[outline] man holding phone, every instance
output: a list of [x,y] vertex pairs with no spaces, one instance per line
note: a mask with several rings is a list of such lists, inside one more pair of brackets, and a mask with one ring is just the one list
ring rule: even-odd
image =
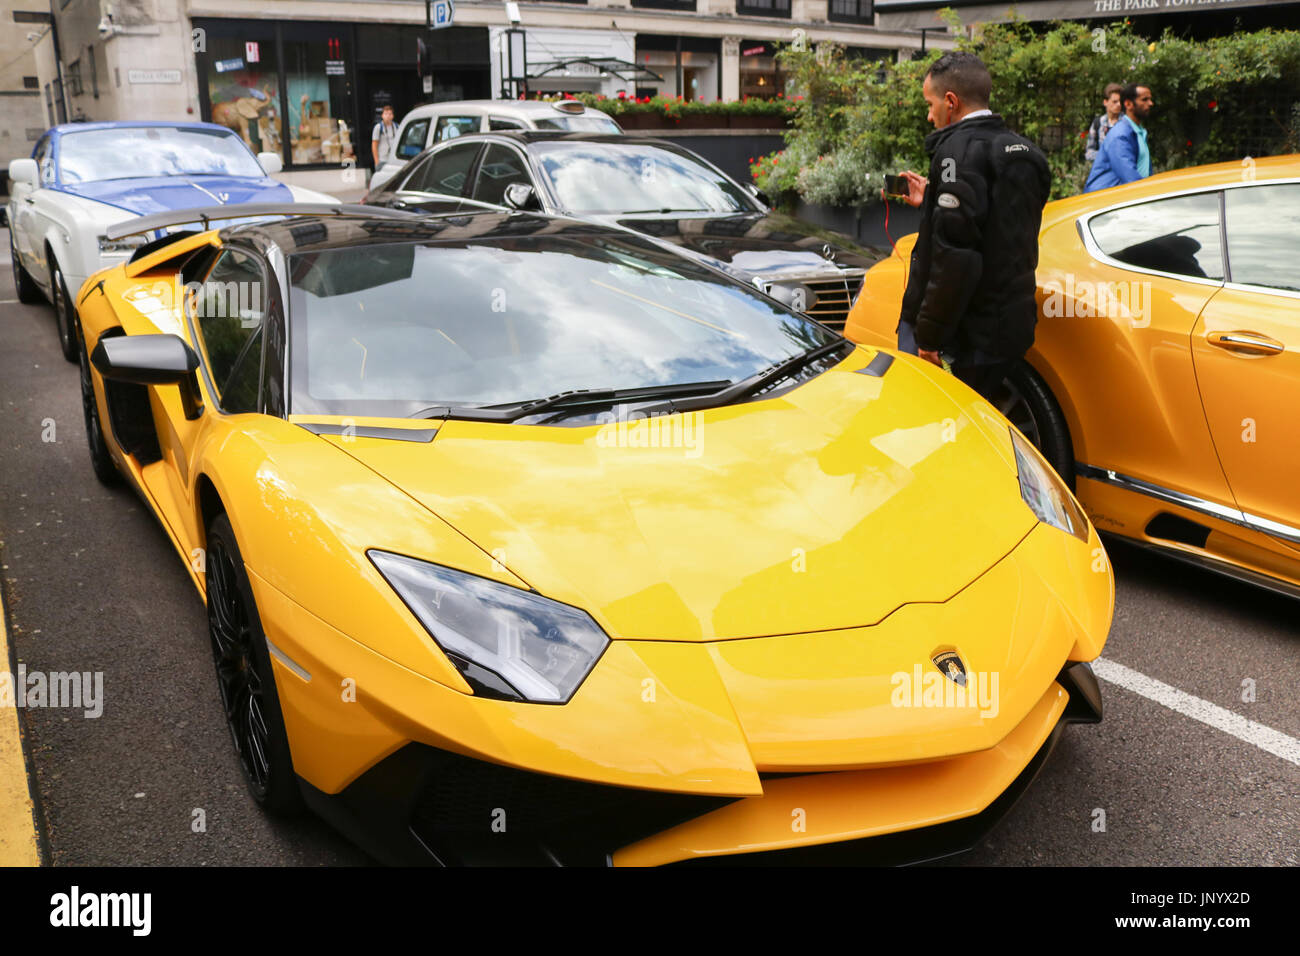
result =
[[928,120],[937,128],[925,141],[931,159],[929,179],[909,170],[884,191],[921,210],[919,234],[912,255],[898,328],[899,348],[943,368],[948,355],[952,373],[990,400],[1008,371],[1032,344],[1037,315],[1035,274],[1042,212],[1050,193],[1051,175],[1044,155],[1032,142],[1010,131],[1001,118],[988,108],[992,82],[987,68],[976,55],[963,51],[949,51],[937,59],[923,79],[923,94],[929,106]]

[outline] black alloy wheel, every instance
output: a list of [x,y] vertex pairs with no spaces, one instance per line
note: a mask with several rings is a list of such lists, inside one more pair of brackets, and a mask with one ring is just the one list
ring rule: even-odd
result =
[[92,466],[97,479],[105,485],[112,486],[120,483],[120,476],[106,443],[100,419],[89,359],[83,336],[78,335],[78,348],[80,372],[80,386],[86,434]]
[[78,361],[77,335],[77,320],[75,316],[75,310],[59,265],[55,262],[51,271],[52,300],[56,314],[56,318],[61,350],[66,360],[72,362]]
[[248,578],[227,515],[219,514],[209,529],[205,566],[209,631],[221,700],[232,739],[251,795],[265,810],[282,815],[298,812],[302,805],[291,758],[267,646],[254,603]]

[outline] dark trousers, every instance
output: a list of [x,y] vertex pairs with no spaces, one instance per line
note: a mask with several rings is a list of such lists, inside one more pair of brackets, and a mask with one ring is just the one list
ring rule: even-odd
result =
[[[1015,363],[1007,360],[994,360],[977,353],[973,357],[974,361],[968,361],[961,357],[952,363],[952,374],[987,400],[993,402],[1002,382]],[[915,327],[909,322],[900,322],[898,329],[898,350],[910,354],[917,355],[919,350],[915,340]]]

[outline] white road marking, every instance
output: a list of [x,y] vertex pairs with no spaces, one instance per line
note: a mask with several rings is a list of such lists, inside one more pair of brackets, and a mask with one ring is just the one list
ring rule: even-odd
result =
[[1300,766],[1300,740],[1182,691],[1111,660],[1099,658],[1092,663],[1093,670],[1098,677],[1142,696],[1183,715],[1215,728],[1276,756]]

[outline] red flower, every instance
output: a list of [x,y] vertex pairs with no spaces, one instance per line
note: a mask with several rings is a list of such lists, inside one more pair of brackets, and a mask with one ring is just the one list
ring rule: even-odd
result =
[[1083,130],[1080,134],[1079,138],[1082,139],[1086,139],[1088,132]]
[[1190,139],[1185,142],[1188,147],[1192,146],[1192,142]]
[[1212,110],[1217,109],[1217,105],[1218,105],[1216,100],[1212,100],[1207,104],[1208,108]]

